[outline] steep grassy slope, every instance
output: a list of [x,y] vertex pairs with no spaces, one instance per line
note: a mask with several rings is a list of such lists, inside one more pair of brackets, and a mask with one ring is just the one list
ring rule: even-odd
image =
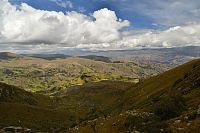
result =
[[[184,75],[193,70],[195,66],[199,66],[200,64],[200,60],[198,59],[197,59],[173,69],[170,70],[159,75],[140,82],[136,88],[138,91],[131,89],[128,91],[127,92],[127,96],[137,95],[137,96],[132,99],[133,100],[128,102],[133,103],[135,104],[133,105],[138,105],[144,102],[145,101],[149,101],[147,100],[152,98],[150,97],[154,97],[157,95],[164,95],[172,89],[174,84],[178,80],[185,77],[184,76]],[[138,94],[135,94],[136,93]],[[132,102],[133,101],[135,102]]]
[[200,103],[199,99],[200,97],[200,59],[197,59],[171,70],[159,75],[143,81],[131,87],[124,92],[121,101],[122,105],[118,108],[121,108],[121,114],[110,114],[109,113],[110,117],[106,118],[101,117],[92,121],[88,121],[85,125],[84,123],[77,127],[72,129],[68,130],[68,132],[77,132],[77,128],[81,132],[94,132],[92,131],[101,132],[114,133],[118,131],[121,132],[131,132],[136,131],[148,133],[155,132],[173,132],[177,133],[188,132],[198,133],[200,130],[199,123],[200,119],[197,116],[197,110]]
[[94,83],[88,83],[82,86],[75,86],[66,90],[61,91],[55,95],[57,95],[57,107],[60,109],[70,109],[71,112],[75,111],[76,115],[77,116],[78,116],[79,121],[81,121],[93,119],[98,117],[101,116],[107,115],[111,113],[117,113],[121,112],[124,103],[122,101],[123,96],[126,90],[132,86],[134,86],[134,83],[123,82],[117,81],[100,81],[102,82]]

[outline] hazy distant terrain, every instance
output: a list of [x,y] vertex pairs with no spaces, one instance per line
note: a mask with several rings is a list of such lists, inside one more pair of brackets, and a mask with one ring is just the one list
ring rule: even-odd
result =
[[156,75],[170,68],[170,65],[159,63],[150,64],[145,62],[138,63],[125,59],[121,60],[106,57],[102,56],[90,56],[72,57],[64,55],[25,55],[18,55],[10,53],[0,53],[1,57],[4,57],[0,61],[0,81],[6,83],[20,87],[32,92],[39,91],[51,91],[51,92],[72,86],[77,85],[81,85],[88,82],[95,82],[103,80],[116,80],[134,82],[138,82],[139,78],[145,78],[154,75]]
[[187,46],[189,47],[184,47],[166,48],[150,48],[152,49],[147,48],[130,50],[116,50],[106,51],[86,52],[74,53],[78,55],[80,54],[83,55],[100,55],[115,58],[124,59],[129,59],[134,61],[143,62],[143,61],[148,62],[160,62],[169,64],[174,65],[179,65],[184,63],[192,59],[200,57],[200,47],[198,46]]

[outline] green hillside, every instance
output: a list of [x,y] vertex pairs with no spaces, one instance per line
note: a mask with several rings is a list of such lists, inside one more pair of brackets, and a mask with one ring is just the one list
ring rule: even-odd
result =
[[59,130],[63,128],[64,129],[73,125],[72,121],[73,117],[71,117],[70,113],[66,111],[61,111],[55,110],[53,103],[53,99],[50,98],[46,96],[30,93],[13,86],[8,85],[3,83],[0,83],[0,127],[10,126],[10,125],[26,127],[33,128],[31,129],[38,130],[49,131],[53,130],[49,127],[55,128],[55,127],[59,129]]
[[185,132],[198,133],[199,129],[200,119],[197,115],[197,110],[200,103],[199,99],[200,95],[200,59],[197,59],[173,69],[156,76],[143,80],[136,84],[131,82],[117,81],[88,82],[83,85],[78,85],[52,93],[51,97],[28,92],[27,92],[16,87],[0,83],[0,88],[1,92],[0,99],[0,126],[3,127],[11,125],[27,127],[36,130],[44,131],[69,132],[93,133],[94,132],[106,133],[127,132],[139,132],[150,133],[169,132],[180,133]]
[[[109,61],[104,61],[104,59],[108,60],[107,57],[98,56],[76,57],[68,57],[64,56],[63,58],[56,58],[62,56],[62,55],[47,56],[52,58],[48,59],[45,58],[47,55],[43,58],[36,57],[20,56],[15,55],[6,53],[6,59],[0,59],[0,81],[8,84],[17,86],[27,91],[34,92],[51,93],[58,90],[67,88],[76,85],[80,85],[84,84],[88,82],[98,82],[104,80],[109,80],[126,81],[137,82],[139,78],[145,78],[150,76],[155,75],[168,69],[164,64],[156,64],[153,66],[142,63],[138,64],[132,61],[125,61],[120,63],[116,63]],[[1,53],[0,54],[1,58],[5,56],[1,56]]]
[[[101,117],[85,124],[80,125],[79,130],[81,132],[91,132],[91,133],[95,130],[98,132],[114,132],[112,133],[119,132],[143,132],[147,133],[156,132],[171,132],[180,133],[184,132],[187,133],[189,132],[198,133],[200,130],[199,124],[200,120],[197,114],[198,105],[200,105],[200,101],[198,100],[200,96],[200,60],[197,59],[171,70],[159,75],[143,81],[133,86],[126,90],[123,96],[121,103],[123,103],[119,108],[121,109],[121,113],[117,114],[115,113],[111,113],[109,118],[105,119]],[[67,132],[77,132],[77,129],[71,129]]]

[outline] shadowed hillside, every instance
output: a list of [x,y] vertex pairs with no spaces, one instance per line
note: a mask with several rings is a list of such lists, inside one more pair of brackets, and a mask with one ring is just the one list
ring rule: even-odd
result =
[[70,57],[70,56],[62,54],[36,54],[28,55],[30,54],[26,54],[23,56],[27,56],[35,58],[33,57],[38,58],[49,60],[63,59],[64,59],[68,57]]
[[200,120],[197,116],[197,110],[200,103],[199,99],[200,95],[199,91],[200,87],[200,60],[197,59],[171,70],[159,75],[143,81],[133,86],[126,90],[121,101],[123,103],[120,107],[122,111],[118,114],[114,113],[109,114],[109,117],[106,118],[102,117],[93,120],[84,125],[84,123],[74,129],[71,129],[67,132],[77,132],[77,128],[82,133],[95,131],[104,133],[105,132],[111,132],[115,133],[116,131],[123,132],[131,132],[136,131],[148,133],[157,132],[176,132],[174,133],[191,132],[198,133],[200,130],[199,124]]
[[0,127],[3,127],[12,125],[17,126],[28,127],[36,131],[37,130],[48,131],[52,131],[52,128],[59,130],[63,128],[64,129],[73,125],[73,121],[72,123],[73,118],[68,111],[64,111],[55,110],[52,99],[48,97],[24,91],[14,86],[12,86],[2,83],[0,83]]
[[90,55],[86,56],[78,56],[81,58],[92,59],[90,60],[100,61],[108,63],[111,63],[112,62],[110,58],[102,56]]
[[49,97],[23,91],[13,86],[1,84],[0,121],[0,126],[21,125],[33,129],[43,131],[55,131],[90,133],[96,132],[105,133],[128,132],[139,132],[150,133],[169,132],[180,133],[185,132],[198,133],[200,128],[199,125],[200,120],[197,115],[198,105],[200,105],[199,99],[200,95],[200,86],[199,82],[200,78],[200,60],[197,59],[161,74],[141,81],[137,84],[128,82],[114,81],[89,82],[83,85],[75,86],[58,91]]

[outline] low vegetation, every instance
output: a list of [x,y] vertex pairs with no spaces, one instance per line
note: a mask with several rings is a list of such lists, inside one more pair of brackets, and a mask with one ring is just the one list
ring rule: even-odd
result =
[[167,126],[165,122],[161,121],[160,117],[156,116],[156,115],[145,112],[139,112],[141,113],[136,113],[133,115],[129,115],[126,119],[124,123],[124,126],[127,132],[140,131],[138,132],[149,133],[154,133],[163,132],[165,131],[166,133],[166,128]]
[[171,92],[171,94],[169,94],[169,95],[165,97],[157,103],[155,105],[154,109],[154,113],[162,119],[165,120],[179,116],[185,109],[186,108],[185,101],[185,100],[179,93],[175,92]]
[[[131,61],[120,63],[113,63],[112,60],[107,57],[99,56],[90,56],[76,57],[72,57],[61,55],[37,55],[21,56],[10,53],[5,53],[5,56],[2,56],[2,59],[0,59],[0,81],[8,84],[17,86],[27,91],[33,92],[37,92],[45,94],[49,93],[50,94],[58,90],[65,89],[72,86],[77,85],[81,85],[85,83],[92,82],[98,82],[104,80],[113,80],[122,81],[137,82],[140,77],[144,78],[161,72],[164,70],[159,70],[152,67],[148,65],[142,64],[137,64]],[[159,68],[161,66],[156,66]]]
[[[97,82],[90,82],[90,75],[84,73],[79,77],[85,83],[82,85],[76,85],[58,90],[52,91],[51,95],[46,96],[41,94],[28,92],[14,86],[8,85],[4,83],[0,83],[0,126],[3,127],[11,125],[30,128],[38,131],[59,132],[65,132],[74,133],[79,132],[83,133],[87,132],[103,132],[116,133],[117,131],[122,132],[142,132],[147,133],[156,132],[175,132],[173,133],[189,132],[198,133],[199,129],[199,117],[197,114],[198,107],[200,103],[199,99],[200,95],[200,88],[199,84],[200,78],[200,60],[198,59],[158,75],[142,80],[138,83],[119,81],[114,81],[108,80]],[[36,77],[39,77],[36,71]],[[12,73],[8,70],[7,73]]]

